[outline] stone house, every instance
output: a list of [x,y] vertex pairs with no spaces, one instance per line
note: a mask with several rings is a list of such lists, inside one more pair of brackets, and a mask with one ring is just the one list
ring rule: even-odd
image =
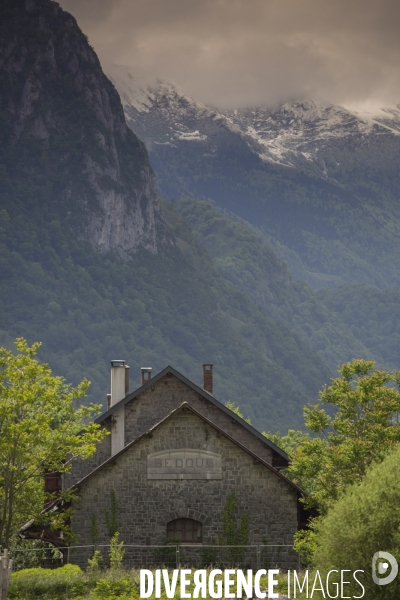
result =
[[212,365],[203,365],[204,384],[202,389],[169,366],[154,377],[147,367],[141,370],[142,386],[129,394],[129,370],[124,361],[111,361],[111,392],[108,410],[95,420],[111,433],[100,444],[93,458],[75,464],[71,473],[63,476],[63,488],[76,488],[77,496],[72,502],[71,528],[79,546],[93,544],[93,523],[96,523],[96,540],[100,545],[109,543],[109,527],[107,523],[113,510],[125,545],[165,545],[168,541],[204,545],[218,544],[223,532],[223,511],[229,498],[235,495],[237,523],[242,515],[248,519],[248,545],[282,545],[281,564],[288,568],[295,568],[299,561],[291,547],[294,533],[303,525],[307,516],[299,500],[302,490],[280,472],[288,463],[287,455],[254,428],[214,398],[212,394]]

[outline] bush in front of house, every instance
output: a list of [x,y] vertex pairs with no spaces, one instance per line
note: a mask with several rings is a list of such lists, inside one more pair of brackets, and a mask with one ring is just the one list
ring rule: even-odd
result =
[[38,598],[55,600],[58,598],[64,598],[67,591],[71,590],[76,586],[80,588],[80,593],[75,595],[80,595],[84,592],[83,583],[83,571],[76,565],[68,564],[64,566],[56,569],[32,568],[25,569],[12,573],[9,591],[9,598],[14,599],[33,600]]
[[[400,447],[396,447],[380,464],[376,464],[370,468],[362,482],[351,487],[335,504],[328,512],[327,516],[320,520],[316,536],[317,548],[314,559],[314,567],[325,575],[332,569],[341,570],[347,569],[353,572],[359,569],[365,573],[358,573],[358,577],[365,587],[365,597],[369,600],[397,600],[400,596],[400,574],[393,582],[383,586],[374,583],[372,577],[372,557],[378,551],[390,552],[400,564],[400,479],[398,473],[400,461]],[[345,587],[346,596],[361,596],[361,587],[352,578],[353,584]],[[336,573],[332,573],[330,577],[333,583]],[[347,573],[350,580],[351,574]]]
[[93,600],[113,600],[118,598],[120,600],[139,600],[139,593],[134,583],[130,577],[126,576],[118,579],[103,578],[96,582],[96,586],[92,594]]
[[19,571],[13,573],[9,590],[9,600],[65,600],[70,599],[83,600],[87,598],[91,600],[139,600],[139,576],[138,571],[110,570],[105,571],[97,570],[93,572],[84,572],[76,565],[68,564],[64,566],[54,569],[32,568]]

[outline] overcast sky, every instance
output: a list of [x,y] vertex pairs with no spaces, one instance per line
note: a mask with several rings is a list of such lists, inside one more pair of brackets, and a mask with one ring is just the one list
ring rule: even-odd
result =
[[278,102],[296,98],[313,97],[348,105],[363,103],[383,104],[400,103],[400,0],[60,0],[61,6],[73,14],[102,61],[143,68],[153,75],[169,80],[178,85],[188,94],[207,104],[224,107],[230,107]]

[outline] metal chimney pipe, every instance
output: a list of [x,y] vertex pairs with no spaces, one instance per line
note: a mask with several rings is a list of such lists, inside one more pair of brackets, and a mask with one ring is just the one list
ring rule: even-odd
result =
[[[126,367],[125,360],[111,360],[111,395],[110,408],[123,399],[126,395],[127,385],[129,389],[129,367]],[[123,406],[114,411],[111,420],[111,454],[112,456],[123,449],[125,444],[125,407]]]
[[203,388],[205,391],[211,395],[213,394],[213,364],[203,364]]
[[111,360],[111,402],[110,406],[114,406],[114,405],[125,397],[125,360]]
[[130,380],[129,376],[130,374],[130,367],[126,365],[125,366],[125,396],[129,394]]

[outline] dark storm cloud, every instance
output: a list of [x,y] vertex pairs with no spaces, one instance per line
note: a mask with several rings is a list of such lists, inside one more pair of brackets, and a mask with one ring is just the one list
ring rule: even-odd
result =
[[379,103],[400,102],[400,2],[396,0],[62,0],[61,5],[75,16],[103,62],[113,62],[146,69],[151,73],[173,81],[187,93],[206,103],[223,106],[236,106],[267,102],[271,103],[296,97],[312,96],[343,103],[366,101]]

